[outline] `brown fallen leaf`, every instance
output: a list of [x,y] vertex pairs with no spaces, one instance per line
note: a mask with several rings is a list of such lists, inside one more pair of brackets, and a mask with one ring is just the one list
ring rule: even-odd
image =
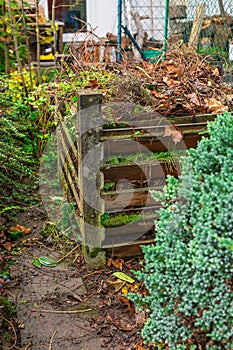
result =
[[114,281],[110,279],[109,278],[106,282],[108,285],[113,287],[114,288],[114,292],[118,292],[121,288],[123,288],[126,283],[126,282],[119,279],[118,279]]
[[24,226],[18,224],[15,226],[13,226],[9,228],[10,233],[11,232],[14,232],[19,231],[23,233],[23,235],[25,235],[31,233],[32,229],[31,231],[31,228],[28,228]]
[[96,79],[90,79],[89,78],[88,83],[85,87],[85,88],[89,88],[94,89],[99,87],[100,85],[97,81]]
[[183,137],[182,132],[174,127],[173,125],[169,124],[167,126],[166,124],[164,136],[167,137],[171,136],[172,139],[175,144],[181,141]]
[[146,349],[143,345],[143,339],[139,340],[135,345],[135,350],[146,350],[149,348]]
[[166,76],[164,77],[163,78],[163,82],[169,87],[173,87],[179,84],[179,82]]
[[136,325],[125,324],[121,321],[119,321],[115,320],[117,321],[112,321],[112,324],[116,326],[119,329],[125,331],[129,331],[133,330],[136,326]]
[[134,306],[131,301],[127,298],[126,297],[118,296],[118,298],[116,298],[127,305],[127,308],[130,314],[130,316],[132,316],[134,312],[135,307]]
[[31,233],[32,230],[29,228],[25,228],[23,232],[24,235]]
[[180,67],[178,66],[177,65],[173,60],[169,60],[171,61],[168,61],[166,68],[169,74],[172,74],[172,76],[178,76],[182,74],[182,71]]
[[166,96],[160,92],[159,92],[156,90],[150,90],[149,93],[150,91],[150,95],[154,96],[156,98],[166,98]]
[[108,267],[112,266],[111,265],[115,267],[117,269],[122,270],[123,268],[124,259],[118,258],[114,260],[115,259],[109,258],[107,264]]
[[10,242],[5,242],[7,243],[2,243],[1,246],[5,248],[7,251],[11,251],[12,249],[12,243]]
[[0,232],[0,238],[4,238],[3,239],[5,238],[5,234],[3,230]]
[[214,67],[213,69],[212,67],[212,71],[213,75],[217,76],[218,78],[220,75],[218,67]]
[[197,94],[195,92],[193,93],[187,95],[187,96],[190,102],[197,106],[200,106],[201,104],[201,102]]
[[215,98],[211,97],[213,98],[207,98],[206,97],[205,102],[207,106],[209,114],[210,113],[223,113],[225,111],[229,111],[229,107],[225,105],[220,101]]

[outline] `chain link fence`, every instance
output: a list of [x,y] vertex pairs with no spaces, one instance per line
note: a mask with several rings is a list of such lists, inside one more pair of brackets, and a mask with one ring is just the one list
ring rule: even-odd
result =
[[192,0],[122,0],[122,20],[123,26],[134,38],[141,48],[158,48],[160,49],[173,46],[180,43],[184,43],[195,48],[199,52],[205,54],[214,56],[219,55],[224,57],[228,60],[233,60],[233,0],[206,0],[206,1]]

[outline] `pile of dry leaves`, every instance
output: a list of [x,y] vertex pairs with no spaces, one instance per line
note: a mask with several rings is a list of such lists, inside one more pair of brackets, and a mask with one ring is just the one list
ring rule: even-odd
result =
[[144,63],[142,73],[151,78],[146,83],[146,87],[150,88],[150,93],[155,98],[154,109],[164,115],[175,114],[191,114],[221,113],[225,111],[229,111],[233,104],[232,101],[233,96],[232,92],[229,88],[222,84],[222,76],[221,67],[211,66],[208,61],[208,58],[203,57],[192,51],[183,51],[177,50],[167,53],[166,60],[157,64],[151,63]]
[[[132,65],[126,69],[130,75],[136,77],[138,83],[141,82],[141,86],[148,92],[153,109],[165,116],[172,115],[187,115],[221,113],[232,110],[233,104],[233,93],[231,88],[222,82],[223,74],[223,66],[214,66],[210,64],[210,58],[206,56],[202,56],[189,49],[176,49],[166,53],[166,59],[154,63],[145,61],[140,65]],[[130,86],[128,86],[127,94],[129,97],[130,91]]]

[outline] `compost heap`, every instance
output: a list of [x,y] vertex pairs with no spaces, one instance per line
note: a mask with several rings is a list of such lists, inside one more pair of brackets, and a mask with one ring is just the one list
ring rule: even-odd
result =
[[[144,61],[141,65],[136,65],[127,67],[127,75],[131,74],[131,77],[136,77],[139,88],[135,89],[133,82],[124,88],[124,82],[119,84],[118,91],[113,94],[122,100],[131,95],[132,97],[131,102],[137,102],[146,105],[145,100],[150,101],[149,103],[154,111],[158,112],[164,116],[179,115],[212,114],[222,113],[225,111],[231,111],[233,106],[233,92],[231,88],[222,82],[224,73],[223,66],[213,66],[210,62],[210,57],[200,55],[193,51],[184,50],[178,50],[166,52],[166,60],[154,63]],[[147,90],[146,97],[139,89]]]

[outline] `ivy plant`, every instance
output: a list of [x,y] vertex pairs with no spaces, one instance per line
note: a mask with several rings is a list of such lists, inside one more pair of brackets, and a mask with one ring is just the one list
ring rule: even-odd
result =
[[[168,184],[164,191],[163,207],[160,211],[160,218],[156,225],[156,232],[155,245],[143,246],[145,264],[142,271],[137,271],[136,275],[140,281],[144,282],[147,291],[147,295],[130,294],[129,298],[141,309],[149,313],[149,317],[143,328],[142,335],[146,342],[166,344],[168,349],[206,349],[217,350],[224,349],[228,350],[233,349],[233,223],[233,116],[229,113],[217,116],[216,120],[208,124],[209,137],[201,140],[196,149],[191,149],[188,156],[182,159],[183,172],[180,183],[170,176]],[[158,198],[157,194],[153,193],[154,198]]]

